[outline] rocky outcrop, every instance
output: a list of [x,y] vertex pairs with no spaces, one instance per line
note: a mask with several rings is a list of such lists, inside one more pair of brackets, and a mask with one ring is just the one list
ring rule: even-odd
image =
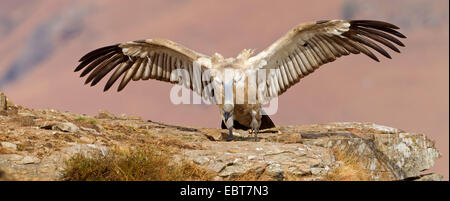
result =
[[[188,150],[183,153],[183,157],[193,161],[218,173],[220,177],[225,178],[231,177],[254,170],[268,173],[273,176],[269,179],[284,180],[286,174],[300,179],[315,180],[321,180],[335,168],[344,164],[333,156],[335,152],[344,152],[370,174],[370,178],[374,180],[403,180],[409,178],[419,178],[423,171],[432,167],[436,159],[440,156],[438,151],[434,148],[434,143],[424,135],[410,133],[397,129],[370,123],[347,122],[313,125],[279,127],[272,131],[268,130],[260,135],[257,142],[252,141],[248,134],[239,136],[242,141],[229,143],[217,141],[203,143],[205,150]],[[218,129],[215,137],[218,133],[225,134]],[[207,135],[214,136],[210,131]]]
[[[176,146],[178,151],[172,153],[173,161],[191,161],[216,175],[215,180],[229,180],[247,178],[261,180],[336,180],[358,178],[364,180],[439,180],[443,178],[436,174],[422,174],[423,171],[431,168],[436,160],[440,156],[432,141],[422,134],[409,133],[405,131],[375,124],[351,122],[279,127],[262,131],[256,139],[246,131],[236,130],[236,139],[230,142],[222,140],[227,133],[225,130],[209,128],[197,128],[163,124],[124,115],[118,116],[102,111],[95,117],[51,110],[33,110],[7,102],[8,106],[0,115],[0,179],[31,180],[59,180],[67,159],[77,153],[88,155],[96,153],[107,155],[111,149],[135,147],[157,141],[155,144]],[[357,177],[343,177],[339,175],[349,173]]]

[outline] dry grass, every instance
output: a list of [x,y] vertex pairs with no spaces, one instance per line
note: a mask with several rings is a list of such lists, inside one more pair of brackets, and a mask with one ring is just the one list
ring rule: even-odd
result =
[[359,157],[354,153],[348,150],[339,150],[335,149],[333,151],[336,161],[340,161],[344,163],[332,171],[325,176],[323,180],[332,181],[368,181],[372,180],[371,175],[367,170],[362,167],[358,161]]
[[72,120],[71,122],[78,126],[84,127],[86,128],[90,128],[96,130],[98,133],[100,130],[100,129],[97,125],[97,120],[93,119],[94,118],[79,117],[77,118]]
[[211,180],[215,175],[207,171],[192,163],[185,162],[177,164],[173,164],[169,155],[152,147],[147,146],[132,150],[114,150],[109,154],[105,156],[100,155],[96,155],[92,157],[87,157],[79,154],[75,156],[66,163],[67,167],[64,172],[63,180],[84,181],[141,181],[145,180],[158,181],[200,180]]

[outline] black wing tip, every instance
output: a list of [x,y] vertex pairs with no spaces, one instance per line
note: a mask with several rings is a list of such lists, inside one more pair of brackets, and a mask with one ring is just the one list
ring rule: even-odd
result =
[[80,77],[83,77],[87,75],[87,73],[88,75],[90,71],[83,71],[80,75]]
[[395,25],[384,21],[370,20],[351,20],[349,21],[352,26],[359,26],[366,27],[370,28],[377,29],[387,32],[396,36],[400,38],[407,38],[405,35],[395,30],[401,29],[399,27]]
[[87,64],[84,64],[87,62],[81,62],[74,70],[74,72],[77,72],[84,68]]
[[118,92],[122,91],[125,87],[126,86],[119,86],[117,90],[117,92]]
[[391,29],[390,30],[391,32],[390,33],[400,38],[405,39],[407,38],[405,35],[395,30]]
[[109,90],[111,88],[114,83],[114,82],[111,81],[111,78],[110,78],[105,85],[103,89],[103,92],[105,92]]
[[[393,24],[387,22],[374,20],[349,20],[350,24],[356,28],[360,27],[361,28],[365,28],[368,30],[372,30],[370,29],[381,31],[387,33],[392,34],[391,38],[386,38],[391,41],[392,41],[401,47],[405,47],[405,46],[401,41],[397,40],[394,41],[394,36],[405,39],[406,38],[408,38],[403,34],[395,30],[401,29],[399,27]],[[387,58],[392,59],[391,54],[390,56],[387,52],[383,51],[382,52],[378,51],[380,53]],[[391,47],[392,50],[398,53],[401,53],[399,49],[394,46],[394,48]],[[371,59],[373,59],[378,62],[379,62],[379,60],[374,58]],[[388,36],[383,36],[386,37]]]
[[405,44],[400,41],[397,41],[397,43],[395,43],[401,47],[406,47]]
[[[386,52],[388,51],[384,51],[384,53],[380,53],[383,55],[387,58],[392,59],[392,56],[388,53]],[[384,50],[384,49],[383,48],[383,50]]]
[[96,85],[101,79],[99,79],[96,77],[91,83],[90,85],[91,87]]
[[74,69],[74,72],[77,72],[81,70],[82,68],[83,67],[78,67]]
[[84,85],[86,85],[90,83],[90,80],[87,79],[84,83]]
[[92,55],[100,52],[104,52],[117,49],[118,48],[120,49],[119,45],[121,44],[119,43],[116,44],[107,46],[104,46],[93,50],[89,52],[79,59],[78,61],[81,62],[87,59]]
[[382,26],[387,27],[393,29],[400,29],[399,27],[393,24],[389,23],[385,21],[377,20],[350,20],[351,25],[352,24],[358,25],[367,25],[378,26]]

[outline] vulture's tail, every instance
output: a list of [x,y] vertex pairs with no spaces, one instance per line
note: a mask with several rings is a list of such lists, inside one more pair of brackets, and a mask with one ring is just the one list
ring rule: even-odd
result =
[[[268,115],[262,115],[260,130],[272,128],[276,127],[275,126],[275,125]],[[233,123],[233,127],[234,129],[247,130],[251,128],[248,126],[243,125],[239,123],[239,122],[235,120]],[[223,129],[227,129],[227,128],[223,121],[221,121],[221,128]]]
[[275,126],[275,125],[268,115],[262,115],[260,130],[264,129],[268,129],[276,127]]

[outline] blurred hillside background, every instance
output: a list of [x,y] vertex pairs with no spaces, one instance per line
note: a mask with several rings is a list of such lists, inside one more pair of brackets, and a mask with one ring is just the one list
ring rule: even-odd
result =
[[404,42],[407,47],[401,49],[402,54],[392,54],[393,60],[383,58],[377,63],[362,55],[346,57],[325,66],[303,80],[280,97],[278,113],[272,117],[276,124],[283,125],[306,124],[349,121],[370,122],[425,134],[432,138],[443,155],[432,170],[443,175],[448,180],[449,166],[449,0],[372,0],[298,1],[241,1],[135,0],[131,1],[109,0],[0,0],[0,90],[5,92],[15,103],[36,109],[49,108],[93,115],[101,108],[117,114],[139,115],[146,119],[168,123],[208,127],[219,127],[220,119],[215,106],[201,105],[172,105],[169,98],[170,84],[155,81],[131,82],[123,92],[117,94],[114,89],[106,93],[101,92],[105,81],[92,88],[83,85],[84,79],[79,79],[79,73],[73,73],[79,58],[89,51],[102,46],[133,40],[152,38],[166,38],[208,55],[218,52],[227,57],[234,57],[244,48],[256,48],[258,53],[299,23],[327,19],[370,19],[387,21],[397,25],[408,38]]

